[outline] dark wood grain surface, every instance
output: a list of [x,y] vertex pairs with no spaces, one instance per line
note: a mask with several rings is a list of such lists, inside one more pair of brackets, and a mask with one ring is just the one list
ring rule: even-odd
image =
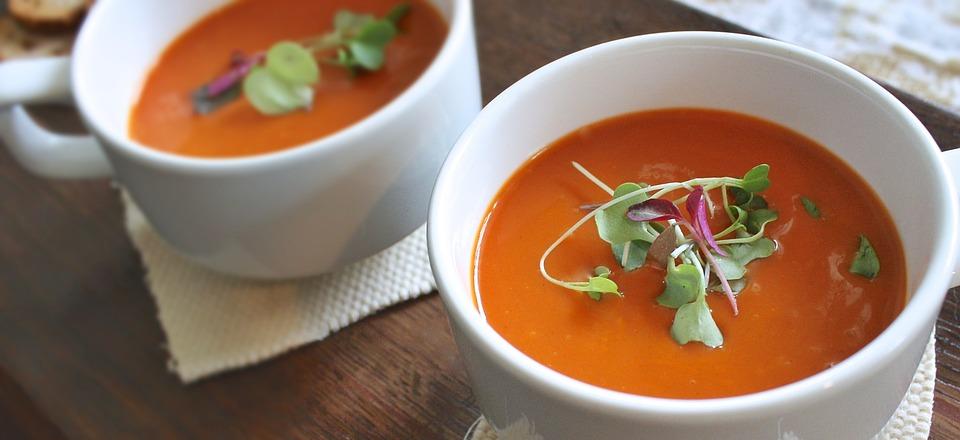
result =
[[[390,308],[326,339],[258,366],[185,386],[166,370],[163,333],[155,317],[158,312],[145,287],[139,259],[123,231],[118,197],[107,181],[49,182],[25,174],[0,148],[0,438],[186,438],[459,439],[479,414],[452,341],[439,297],[432,295]],[[626,36],[671,30],[719,30],[743,32],[740,28],[666,0],[541,0],[477,0],[475,5],[484,99],[488,100],[530,71],[556,58],[594,44]],[[938,370],[933,439],[960,439],[960,305],[956,289],[949,294],[938,324]],[[895,91],[928,127],[945,150],[960,145],[960,117]],[[56,126],[77,127],[67,110],[47,108],[39,112]]]

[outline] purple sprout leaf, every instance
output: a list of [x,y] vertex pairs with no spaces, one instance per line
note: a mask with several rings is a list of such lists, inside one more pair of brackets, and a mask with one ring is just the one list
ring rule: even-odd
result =
[[697,234],[704,239],[711,249],[720,255],[727,256],[726,252],[720,248],[713,235],[707,219],[706,206],[703,187],[697,185],[689,195],[686,201],[686,209],[694,219],[692,223]]
[[236,51],[231,57],[229,70],[206,84],[199,87],[191,94],[191,98],[194,110],[198,114],[208,114],[229,103],[241,96],[241,83],[252,68],[263,61],[265,54],[261,53],[248,57]]
[[671,201],[663,199],[649,199],[631,206],[627,209],[627,217],[631,220],[638,222],[662,221],[669,220],[684,221],[679,210]]
[[235,85],[240,83],[253,67],[264,60],[264,53],[260,53],[239,60],[237,54],[233,55],[231,61],[231,68],[226,72],[205,85],[205,90],[208,97],[214,97],[228,90]]

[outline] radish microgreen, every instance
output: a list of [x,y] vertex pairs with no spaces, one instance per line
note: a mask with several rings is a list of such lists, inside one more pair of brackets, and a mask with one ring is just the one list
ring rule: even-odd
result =
[[660,305],[675,309],[693,301],[697,298],[700,292],[704,290],[702,273],[693,264],[686,264],[676,265],[674,261],[670,259],[667,266],[667,274],[665,280],[665,287],[663,293],[655,299]]
[[[583,225],[593,218],[600,238],[610,244],[615,258],[623,270],[630,271],[641,267],[648,258],[666,269],[663,293],[656,298],[657,304],[677,310],[669,334],[681,345],[695,340],[715,349],[723,344],[723,338],[706,301],[708,291],[722,291],[727,297],[735,316],[739,313],[735,293],[742,291],[746,285],[747,265],[756,259],[769,257],[776,250],[776,243],[764,236],[765,225],[777,219],[777,214],[759,194],[770,186],[769,165],[761,164],[751,169],[742,178],[726,177],[697,178],[684,181],[651,185],[629,182],[621,184],[614,190],[575,161],[573,167],[612,198],[601,204],[585,203],[579,207],[589,211],[548,247],[541,257],[539,264],[542,276],[553,284],[583,293],[595,300],[601,300],[604,294],[623,295],[614,281],[609,278],[613,271],[605,267],[597,267],[587,281],[563,281],[551,275],[546,269],[546,262],[553,251]],[[715,195],[711,198],[710,191],[719,192],[723,210],[730,219],[730,225],[718,233],[713,234],[708,219],[708,212],[713,212]],[[671,200],[662,197],[675,192],[686,192],[681,197]],[[686,216],[677,207],[684,204]]]
[[701,342],[708,347],[717,348],[723,345],[723,336],[713,318],[705,299],[705,294],[701,293],[693,302],[681,306],[677,311],[669,333],[677,343],[684,345],[692,341]]
[[299,109],[310,109],[315,95],[314,88],[321,78],[319,62],[344,68],[355,75],[361,71],[377,71],[384,65],[386,48],[398,33],[397,24],[410,10],[409,4],[399,4],[380,19],[368,14],[360,14],[342,9],[333,18],[333,31],[297,42],[283,41],[276,43],[265,52],[248,57],[242,54],[233,54],[228,71],[195,90],[191,95],[194,109],[199,114],[207,114],[238,98],[242,93],[256,110],[265,115],[280,115]]

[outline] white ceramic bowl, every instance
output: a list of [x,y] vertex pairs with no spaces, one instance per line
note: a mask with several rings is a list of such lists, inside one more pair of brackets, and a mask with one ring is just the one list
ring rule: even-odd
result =
[[[930,335],[957,260],[957,197],[946,163],[959,170],[958,154],[942,154],[924,126],[899,102],[870,79],[829,58],[774,40],[733,34],[701,32],[682,32],[642,36],[610,42],[574,53],[537,70],[507,89],[483,110],[454,147],[440,173],[429,210],[428,237],[431,261],[452,328],[483,414],[499,430],[523,438],[556,440],[609,439],[813,439],[836,440],[869,439],[881,429],[904,396]],[[538,363],[514,348],[481,319],[470,299],[474,242],[489,203],[506,179],[533,154],[557,138],[588,123],[627,112],[668,107],[703,107],[736,111],[768,119],[798,131],[823,144],[855,168],[886,202],[904,243],[910,297],[905,309],[879,337],[839,365],[800,381],[771,390],[731,398],[684,400],[646,397],[607,390],[566,377]]]
[[[449,148],[480,109],[480,93],[470,0],[432,0],[451,27],[439,54],[423,74],[397,98],[364,119],[329,136],[287,150],[255,156],[221,159],[197,158],[175,155],[146,147],[129,138],[128,116],[149,70],[169,42],[227,0],[98,0],[83,26],[71,58],[0,62],[0,136],[23,166],[40,175],[58,178],[93,177],[111,174],[126,189],[163,239],[187,258],[219,271],[253,278],[291,278],[326,272],[380,251],[411,233],[425,221],[430,187]],[[95,138],[51,134],[33,122],[17,103],[60,100],[72,97]]]

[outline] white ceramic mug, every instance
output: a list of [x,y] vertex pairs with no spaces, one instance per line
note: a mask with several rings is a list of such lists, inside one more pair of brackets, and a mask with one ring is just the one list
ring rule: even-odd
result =
[[[883,427],[906,393],[935,323],[957,262],[958,203],[949,168],[960,173],[960,153],[941,153],[929,133],[908,109],[877,84],[850,68],[813,52],[768,39],[726,33],[682,32],[635,37],[599,45],[564,57],[526,76],[490,103],[464,133],[443,166],[434,191],[428,223],[428,241],[433,268],[459,349],[484,416],[507,438],[559,440],[656,439],[686,440],[725,439],[859,440],[872,438]],[[572,379],[539,364],[510,345],[480,318],[472,300],[471,284],[474,243],[489,204],[505,180],[533,154],[557,138],[588,123],[627,112],[668,107],[705,107],[746,113],[777,122],[819,141],[854,167],[879,194],[892,215],[903,242],[908,272],[909,303],[893,323],[866,347],[834,367],[800,381],[771,390],[736,397],[699,400],[653,398],[607,390]]]
[[[98,0],[79,34],[72,58],[0,62],[0,135],[15,157],[28,169],[43,176],[66,178],[105,176],[111,174],[131,195],[156,230],[174,248],[192,260],[219,271],[254,278],[292,278],[325,272],[375,253],[402,239],[425,221],[430,188],[449,148],[480,108],[479,80],[470,0],[433,0],[450,27],[439,55],[417,81],[393,101],[361,121],[327,137],[280,152],[240,158],[210,159],[179,156],[145,147],[129,138],[128,117],[151,66],[170,41],[211,11],[226,4],[227,0]],[[72,99],[94,137],[61,135],[49,132],[33,122],[18,104]]]

